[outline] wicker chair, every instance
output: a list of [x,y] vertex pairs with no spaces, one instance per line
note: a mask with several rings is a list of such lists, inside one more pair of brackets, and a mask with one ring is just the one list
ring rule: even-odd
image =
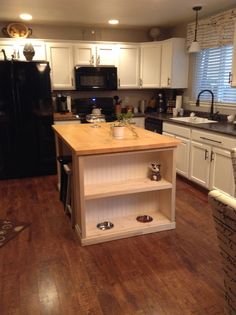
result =
[[230,315],[236,315],[236,147],[231,153],[234,174],[235,186],[235,192],[234,196],[229,196],[220,192],[216,190],[209,192],[209,201],[212,207],[213,216],[215,224],[217,236],[219,243],[220,251],[222,258],[223,269],[224,275],[225,299],[225,314]]

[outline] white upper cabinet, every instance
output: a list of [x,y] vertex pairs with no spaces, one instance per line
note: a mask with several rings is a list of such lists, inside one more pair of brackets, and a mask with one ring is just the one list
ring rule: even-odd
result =
[[[23,60],[25,61],[26,59],[23,53],[24,47],[25,44],[30,42],[33,46],[35,53],[33,57],[33,61],[44,60],[46,60],[46,51],[44,42],[40,41],[30,40],[19,39],[21,40],[7,39],[9,40],[4,40],[0,42],[0,52],[3,48],[4,49],[6,54],[7,59],[13,59],[11,58],[18,60]],[[4,60],[4,56],[2,52],[0,55],[0,60]]]
[[[236,87],[236,24],[235,22],[234,37],[233,53],[232,68],[232,74],[230,74],[229,75],[229,82],[230,82],[232,87]],[[231,79],[230,77],[232,75]]]
[[160,83],[161,88],[188,88],[188,63],[189,59],[185,44],[185,39],[181,38],[172,38],[161,42],[162,44],[161,67],[161,85]]
[[74,63],[75,65],[86,66],[95,65],[96,47],[94,44],[76,44],[74,47]]
[[70,90],[74,89],[74,70],[73,47],[71,44],[63,43],[47,43],[47,58],[50,64],[51,70],[52,87],[56,90],[64,89]]
[[[3,48],[5,51],[5,52],[7,59],[17,58],[17,60],[20,56],[19,50],[16,50],[16,48],[13,43],[14,42],[9,42],[1,41],[0,44],[0,52]],[[0,55],[0,60],[4,60],[4,54],[1,52]]]
[[96,44],[86,43],[81,43],[74,45],[74,56],[75,54],[74,63],[75,65],[84,66],[116,66],[117,62],[117,45]]
[[101,65],[106,66],[116,66],[117,64],[117,55],[118,49],[117,45],[105,45],[101,44],[96,46],[96,64],[97,66]]
[[119,47],[118,58],[118,88],[120,89],[139,88],[139,46],[137,45],[122,45]]
[[140,87],[145,88],[155,88],[160,87],[161,62],[161,48],[162,50],[161,42],[155,42],[153,43],[145,43],[141,44],[141,53],[140,74]]

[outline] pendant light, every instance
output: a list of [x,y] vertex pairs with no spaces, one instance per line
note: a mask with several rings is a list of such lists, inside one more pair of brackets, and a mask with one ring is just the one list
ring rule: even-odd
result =
[[197,36],[198,20],[198,11],[200,11],[202,7],[200,6],[196,6],[192,8],[194,9],[192,10],[196,11],[196,16],[195,29],[194,40],[191,44],[189,49],[189,53],[193,53],[200,52],[201,50],[199,43],[197,41]]

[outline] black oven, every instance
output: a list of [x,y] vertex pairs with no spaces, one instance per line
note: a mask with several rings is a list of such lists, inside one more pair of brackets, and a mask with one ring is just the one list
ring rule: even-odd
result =
[[76,66],[75,68],[75,72],[76,90],[81,91],[107,90],[117,90],[117,68],[115,67],[84,67]]

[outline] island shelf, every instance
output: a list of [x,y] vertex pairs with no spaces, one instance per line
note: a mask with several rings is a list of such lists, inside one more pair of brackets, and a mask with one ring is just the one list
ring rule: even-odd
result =
[[[66,147],[66,152],[71,151],[72,159],[73,186],[72,203],[76,219],[76,230],[80,238],[81,245],[88,245],[127,237],[166,230],[175,229],[175,153],[179,141],[165,136],[158,135],[137,127],[138,139],[113,140],[109,132],[109,124],[103,124],[94,131],[89,125],[83,126],[78,125],[73,127],[63,126],[53,126],[56,132],[57,154],[61,154]],[[158,161],[161,165],[161,173],[162,177],[160,181],[151,181],[149,164],[154,161]],[[99,230],[96,225],[104,221],[112,222],[115,226],[108,230]],[[94,143],[94,151],[90,142],[87,148],[83,136],[84,130],[88,133]],[[139,222],[136,218],[141,215],[147,215],[153,217],[151,222]],[[99,147],[98,143],[99,135],[103,137]],[[72,140],[68,139],[70,130]],[[75,142],[75,130],[76,134],[78,142]]]

